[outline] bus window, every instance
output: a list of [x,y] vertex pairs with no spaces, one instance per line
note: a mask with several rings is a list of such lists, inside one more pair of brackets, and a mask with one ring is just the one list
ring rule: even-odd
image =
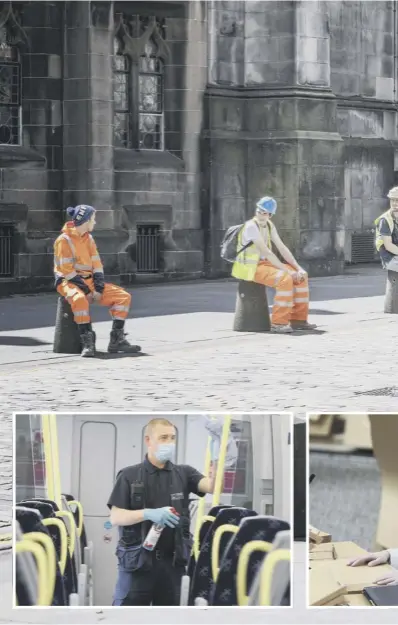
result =
[[[142,449],[141,454],[142,460],[144,460],[147,452],[147,450],[145,442],[145,434],[146,426],[144,426],[142,430]],[[177,462],[178,454],[178,438],[179,440],[178,432],[178,428],[174,425],[176,433],[176,438],[175,445],[176,443],[175,453],[175,457],[174,462]]]
[[40,415],[19,415],[15,420],[15,442],[16,499],[18,501],[33,497],[46,497],[46,485],[45,464],[43,440]]
[[238,456],[235,466],[227,468],[224,473],[224,482],[222,494],[224,502],[240,507],[253,508],[253,446],[251,424],[249,421],[231,420],[231,432],[237,444],[238,452]]

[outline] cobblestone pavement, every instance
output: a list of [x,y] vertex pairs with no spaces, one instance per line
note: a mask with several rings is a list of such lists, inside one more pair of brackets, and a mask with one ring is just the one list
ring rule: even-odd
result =
[[[0,422],[0,520],[4,525],[10,521],[11,482],[11,412],[16,411],[63,411],[234,410],[293,410],[302,415],[307,411],[392,411],[398,408],[397,397],[362,395],[356,393],[398,385],[396,373],[395,334],[396,317],[383,314],[384,276],[377,270],[312,281],[312,318],[319,326],[319,333],[287,336],[234,333],[231,329],[236,285],[228,282],[185,285],[147,289],[139,289],[135,298],[141,301],[141,312],[128,324],[132,339],[140,342],[146,355],[141,357],[106,358],[105,354],[95,360],[83,360],[74,356],[59,356],[51,352],[53,328],[43,321],[35,323],[31,316],[38,310],[44,320],[50,307],[54,318],[54,297],[46,296],[5,299],[4,332],[0,332],[0,395],[2,407]],[[110,622],[109,614],[92,611],[57,612],[56,622]],[[36,611],[9,614],[9,592],[0,592],[9,619],[1,621],[4,611],[0,611],[0,622],[46,622]],[[99,316],[96,323],[97,343],[105,351],[111,322]],[[155,318],[142,302],[147,296],[164,308],[156,310]],[[245,613],[245,622],[263,622],[261,613],[251,612],[250,621]],[[273,622],[301,622],[304,613]],[[0,574],[1,589],[9,585],[4,565]],[[332,617],[316,612],[318,622],[337,622]],[[126,612],[121,611],[113,622],[130,622]],[[162,613],[162,622],[174,622],[175,617]],[[144,622],[157,622],[159,616],[153,615]],[[52,611],[47,623],[56,617]]]

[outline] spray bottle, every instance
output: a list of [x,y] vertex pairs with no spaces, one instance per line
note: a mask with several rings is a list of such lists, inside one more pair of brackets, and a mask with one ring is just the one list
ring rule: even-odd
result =
[[[164,529],[164,525],[154,523],[151,527],[143,543],[143,547],[149,551],[153,551],[155,548]],[[179,517],[179,515],[174,508],[170,508],[171,512]]]

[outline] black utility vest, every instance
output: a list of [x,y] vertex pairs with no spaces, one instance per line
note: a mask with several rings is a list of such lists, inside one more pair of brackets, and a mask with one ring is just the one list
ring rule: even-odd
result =
[[[169,491],[170,501],[169,505],[173,507],[180,516],[180,523],[175,529],[175,547],[173,563],[176,565],[185,565],[188,563],[193,543],[190,532],[189,495],[186,491],[186,486],[180,470],[178,466],[171,463],[171,468],[169,471]],[[148,475],[143,462],[130,468],[135,468],[136,476],[130,485],[130,510],[139,510],[147,508],[148,492]],[[120,532],[119,545],[126,548],[143,544],[144,540],[152,525],[152,521],[145,521],[135,525],[120,528]],[[171,495],[177,493],[183,493],[183,499],[175,498],[171,499]]]

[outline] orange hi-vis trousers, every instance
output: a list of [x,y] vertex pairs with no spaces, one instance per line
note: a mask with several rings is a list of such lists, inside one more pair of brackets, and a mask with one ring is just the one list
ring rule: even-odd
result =
[[[98,303],[109,308],[110,314],[113,320],[125,320],[128,314],[131,302],[131,295],[119,286],[107,283],[105,283],[105,287],[101,298]],[[74,319],[77,324],[87,324],[91,322],[89,307],[89,301],[81,289],[66,280],[64,280],[57,288],[58,293],[62,296],[66,298],[72,309],[74,315]],[[89,287],[91,292],[94,292],[94,287],[93,278],[85,279],[85,284]]]
[[273,306],[271,323],[275,325],[284,325],[288,324],[292,321],[307,321],[309,308],[309,287],[307,276],[300,284],[294,284],[291,276],[287,271],[295,271],[293,267],[285,264],[286,272],[276,268],[268,261],[260,261],[257,267],[254,282],[276,289]]

